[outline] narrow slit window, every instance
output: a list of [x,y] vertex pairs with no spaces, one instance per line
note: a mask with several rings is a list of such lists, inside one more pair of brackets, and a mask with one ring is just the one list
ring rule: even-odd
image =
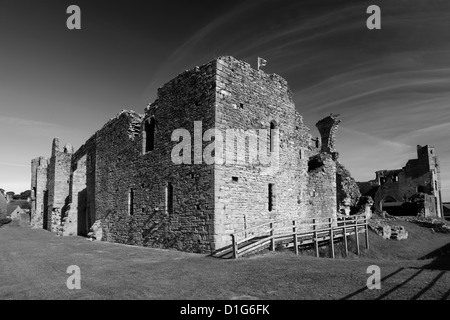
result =
[[32,196],[34,200],[34,210],[37,210],[37,200],[36,187],[33,187],[33,192]]
[[130,216],[134,215],[134,189],[130,189],[128,198],[128,202],[129,206],[128,207],[128,212]]
[[269,212],[273,211],[274,207],[274,195],[275,197],[274,190],[274,184],[269,184],[268,187],[268,208]]
[[172,183],[168,182],[166,188],[166,214],[173,214],[173,209],[174,203],[173,205],[174,200],[173,187]]
[[154,150],[155,138],[155,131],[156,125],[155,120],[152,116],[149,123],[147,120],[144,127],[145,131],[145,153]]
[[275,143],[275,132],[276,126],[274,122],[272,121],[270,124],[270,152],[272,152],[274,151]]

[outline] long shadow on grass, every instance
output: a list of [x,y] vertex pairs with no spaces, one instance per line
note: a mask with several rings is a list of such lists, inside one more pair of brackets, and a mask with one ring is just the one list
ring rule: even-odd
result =
[[422,268],[426,269],[439,270],[443,270],[450,271],[450,243],[446,245],[445,245],[422,257],[418,260],[430,259],[434,259],[431,263],[424,266]]
[[[389,290],[378,297],[374,300],[380,300],[387,297],[387,296],[396,291],[406,284],[407,283],[412,280],[418,276],[424,271],[423,269],[419,269],[419,271],[418,271],[404,281],[398,285]],[[424,293],[423,291],[422,295]]]
[[446,300],[450,298],[450,290],[448,290],[443,296],[441,299],[442,300]]
[[[419,269],[418,271],[401,283],[375,298],[375,300],[380,300],[387,297],[388,296],[394,292],[398,290],[406,284],[421,274],[424,270],[425,269]],[[410,268],[399,268],[399,269],[395,271],[381,279],[381,284],[386,280],[391,277],[407,269],[412,269]],[[342,298],[341,300],[346,300],[351,298],[367,290],[370,290],[366,287],[365,287],[353,293]],[[426,290],[422,290],[418,295],[415,296],[420,296],[426,292],[430,288],[434,285],[435,281],[432,285],[428,285]]]
[[[406,284],[421,274],[425,269],[432,270],[441,270],[441,272],[421,290],[410,299],[415,300],[419,298],[432,288],[446,273],[448,271],[450,271],[450,243],[420,258],[419,260],[430,259],[434,259],[431,263],[424,265],[419,268],[401,268],[397,270],[385,277],[381,279],[381,283],[382,282],[406,269],[418,269],[418,271],[398,285],[389,290],[378,297],[374,300],[379,300],[385,298],[394,292],[398,290]],[[341,299],[344,300],[349,299],[369,289],[365,287],[360,289],[355,292],[344,297]],[[444,300],[448,299],[450,296],[450,290],[443,295],[441,299]]]
[[[355,292],[348,295],[340,299],[342,300],[346,300],[351,298],[367,290],[370,290],[366,287],[363,287]],[[388,275],[382,278],[381,281],[382,282],[395,275],[399,273],[404,270],[406,269],[404,268],[399,268],[399,269]]]
[[447,271],[441,271],[431,282],[418,293],[416,295],[411,298],[411,300],[415,300],[417,299],[433,287],[438,281],[446,272]]

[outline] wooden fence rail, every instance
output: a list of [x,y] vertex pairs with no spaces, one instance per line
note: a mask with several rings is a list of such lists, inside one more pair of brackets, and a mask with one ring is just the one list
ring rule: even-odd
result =
[[316,218],[296,220],[287,220],[273,221],[265,223],[246,229],[231,234],[232,242],[231,247],[232,253],[232,257],[236,259],[245,254],[268,246],[271,251],[275,250],[276,244],[281,242],[288,245],[292,244],[297,255],[299,252],[299,246],[313,244],[316,257],[319,257],[319,242],[328,242],[331,247],[331,257],[335,259],[335,241],[343,238],[346,256],[348,254],[348,236],[355,236],[357,254],[360,255],[360,243],[358,234],[364,231],[366,249],[369,249],[368,220],[364,215],[361,216],[339,217],[338,219],[328,218]]

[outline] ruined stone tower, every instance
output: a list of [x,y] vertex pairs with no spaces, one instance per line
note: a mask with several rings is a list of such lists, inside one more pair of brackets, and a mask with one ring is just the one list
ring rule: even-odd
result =
[[61,151],[59,144],[59,139],[55,137],[52,147],[52,154],[49,161],[48,170],[47,191],[48,189],[48,207],[47,211],[48,215],[47,224],[47,230],[51,230],[53,232],[58,232],[61,220],[64,216],[68,204],[69,188],[71,165],[71,158],[73,150],[70,145],[66,145]]
[[47,221],[45,218],[45,225],[44,222],[44,217],[47,218],[48,202],[47,179],[48,169],[48,159],[44,157],[38,157],[40,158],[33,159],[31,163],[31,191],[32,189],[31,198],[31,224],[36,228],[47,228]]

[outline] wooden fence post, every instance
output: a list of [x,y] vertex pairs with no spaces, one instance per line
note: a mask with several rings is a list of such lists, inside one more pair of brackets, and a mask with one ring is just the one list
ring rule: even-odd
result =
[[334,239],[334,235],[332,222],[332,218],[329,218],[330,235],[331,247],[332,258],[334,259],[335,257]]
[[366,238],[365,236],[366,242],[366,249],[369,249],[369,234],[368,223],[368,219],[366,216],[365,221],[365,234]]
[[357,253],[359,256],[360,252],[359,244],[358,227],[358,221],[356,217],[355,222],[355,231],[356,241]]
[[273,222],[271,222],[270,225],[270,229],[271,229],[270,233],[271,239],[271,244],[270,249],[271,251],[275,251],[275,241],[274,237]]
[[234,234],[230,235],[232,236],[232,244],[233,254],[233,258],[236,259],[238,258],[238,244],[237,246],[236,238]]
[[319,252],[318,243],[317,232],[316,219],[313,219],[313,228],[314,232],[313,237],[315,249],[316,257],[319,257]]
[[347,220],[345,216],[344,218],[344,224],[343,231],[344,235],[343,233],[344,238],[345,250],[346,257],[348,257],[348,244],[346,232],[346,222]]
[[298,247],[298,242],[297,231],[296,222],[294,219],[293,224],[293,231],[294,237],[293,241],[294,240],[295,253],[297,256],[299,252]]

